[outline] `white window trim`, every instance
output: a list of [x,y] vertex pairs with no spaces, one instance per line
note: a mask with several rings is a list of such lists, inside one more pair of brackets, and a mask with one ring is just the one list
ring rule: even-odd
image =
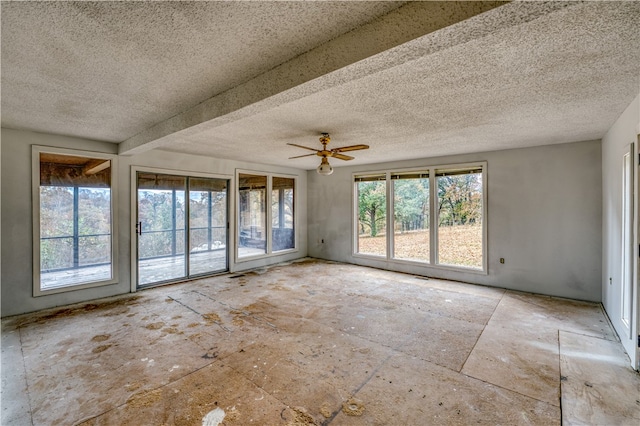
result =
[[[244,169],[236,169],[235,174],[235,183],[239,182],[239,174],[246,174],[267,177],[265,216],[266,224],[266,253],[240,257],[239,254],[239,223],[238,216],[240,212],[240,197],[235,195],[234,212],[235,226],[231,229],[234,229],[234,263],[238,264],[255,260],[294,253],[299,251],[299,240],[298,203],[299,193],[298,176],[286,174]],[[293,179],[294,181],[294,248],[288,249],[272,252],[272,215],[271,208],[272,178],[277,177]],[[239,185],[234,185],[235,191],[239,191]]]
[[[488,169],[486,160],[478,162],[426,165],[422,167],[400,168],[391,168],[380,170],[369,170],[352,173],[352,257],[369,260],[382,261],[389,264],[407,265],[435,269],[483,275],[488,275],[488,216],[487,212],[488,198]],[[430,229],[437,231],[430,233],[430,259],[429,263],[416,260],[400,259],[393,258],[393,239],[387,230],[386,246],[387,250],[386,255],[365,254],[358,252],[358,206],[356,177],[375,175],[386,175],[386,184],[387,205],[386,218],[387,229],[393,225],[392,209],[393,207],[392,186],[390,177],[392,173],[419,172],[421,171],[428,172],[430,181],[429,189],[430,219]],[[475,268],[437,263],[438,240],[436,211],[437,193],[436,170],[449,169],[464,169],[476,167],[482,168],[483,213],[482,224],[483,228],[482,255],[482,268]]]
[[[118,185],[117,178],[118,172],[117,155],[98,152],[44,146],[32,145],[32,240],[33,254],[32,258],[33,274],[33,296],[35,297],[73,291],[114,284],[118,282],[118,218],[117,211]],[[40,277],[40,172],[40,153],[61,154],[71,156],[111,160],[111,183],[110,187],[111,195],[111,262],[112,276],[111,280],[96,281],[46,290],[41,290]]]

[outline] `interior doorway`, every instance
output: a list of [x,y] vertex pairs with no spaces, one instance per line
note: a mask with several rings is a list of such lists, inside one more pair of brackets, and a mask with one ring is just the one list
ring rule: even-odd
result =
[[640,371],[640,319],[638,312],[640,301],[638,280],[640,276],[639,242],[640,230],[639,212],[640,170],[636,158],[640,158],[638,154],[638,145],[631,142],[623,156],[622,179],[621,225],[622,231],[621,239],[622,243],[621,258],[621,281],[617,298],[618,307],[615,311],[615,321],[618,325],[617,330],[621,341],[630,359],[632,368]]
[[623,156],[623,185],[622,208],[622,260],[620,314],[620,319],[624,328],[625,335],[624,338],[630,339],[632,335],[631,317],[633,304],[632,299],[634,259],[633,227],[634,207],[634,183],[633,144],[631,144],[627,153]]
[[136,171],[136,287],[140,288],[228,271],[228,194],[229,180],[220,178],[198,177],[143,171]]

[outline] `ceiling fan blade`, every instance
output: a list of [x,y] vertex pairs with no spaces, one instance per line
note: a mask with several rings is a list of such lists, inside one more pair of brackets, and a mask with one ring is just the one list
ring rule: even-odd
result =
[[369,147],[368,145],[360,144],[358,145],[354,145],[343,147],[332,149],[332,152],[343,152],[359,150],[368,149]]
[[331,157],[343,160],[351,160],[355,158],[350,156],[349,156],[334,152],[332,152]]
[[314,153],[312,154],[307,154],[298,156],[290,157],[289,158],[289,159],[293,159],[305,157],[311,156],[315,156],[318,155]]
[[314,151],[319,152],[319,150],[315,149],[300,145],[292,143],[287,143],[287,145],[295,146],[301,148]]

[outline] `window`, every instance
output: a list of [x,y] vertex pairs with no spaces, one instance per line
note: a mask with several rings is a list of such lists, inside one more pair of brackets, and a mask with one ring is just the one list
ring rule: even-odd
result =
[[482,268],[483,240],[483,225],[482,169],[463,169],[459,170],[436,170],[438,197],[438,263],[448,265],[478,268]]
[[239,195],[239,221],[238,256],[242,257],[265,254],[267,249],[266,240],[266,195],[267,177],[263,176],[244,174],[240,174],[238,179]]
[[[430,167],[418,170],[396,170],[366,175],[354,175],[355,208],[356,212],[354,235],[355,255],[383,257],[392,261],[421,263],[446,268],[459,268],[486,271],[485,202],[486,193],[484,176],[486,164],[477,164],[441,167]],[[390,228],[394,232],[385,232]]]
[[33,159],[34,209],[34,295],[38,295],[97,285],[109,284],[116,281],[114,227],[112,191],[114,184],[112,175],[114,156],[57,149],[34,147]]
[[357,242],[358,252],[361,253],[382,256],[386,256],[386,209],[387,205],[386,188],[386,175],[374,175],[372,176],[362,176],[356,177],[358,223]]
[[295,249],[295,179],[290,177],[277,176],[248,173],[238,173],[238,259],[259,256]]
[[420,261],[430,263],[430,255],[429,186],[429,172],[420,173],[397,173],[391,175],[393,186],[394,201],[393,205],[394,217],[394,235],[393,240],[394,258],[399,259]]
[[272,214],[272,251],[278,251],[295,248],[294,227],[294,179],[290,178],[276,177],[272,177],[272,194],[271,198]]

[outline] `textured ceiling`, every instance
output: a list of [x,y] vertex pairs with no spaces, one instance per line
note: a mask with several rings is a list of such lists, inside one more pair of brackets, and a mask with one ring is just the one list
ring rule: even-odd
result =
[[2,126],[77,136],[114,142],[120,142],[215,95],[235,86],[398,7],[400,2],[352,2],[336,4],[328,2],[85,2],[10,2],[2,1]]
[[416,158],[596,139],[600,138],[640,91],[640,2],[519,2],[502,5],[487,2],[433,3],[309,2],[153,3],[2,3],[2,126],[121,142],[121,153],[132,153],[154,148],[309,169],[317,166],[318,158],[286,159],[307,152],[285,145],[290,142],[319,148],[319,132],[331,132],[333,146],[369,143],[371,150],[354,152],[356,159],[348,163],[331,160],[334,166]]

